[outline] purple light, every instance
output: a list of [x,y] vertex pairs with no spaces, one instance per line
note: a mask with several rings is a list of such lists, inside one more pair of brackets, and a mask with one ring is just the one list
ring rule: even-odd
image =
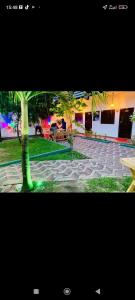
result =
[[8,125],[6,124],[8,123],[0,122],[0,127],[3,128],[7,128]]

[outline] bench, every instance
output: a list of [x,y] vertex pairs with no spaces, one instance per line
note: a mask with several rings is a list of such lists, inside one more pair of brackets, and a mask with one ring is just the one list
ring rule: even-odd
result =
[[[58,141],[62,141],[67,140],[68,134],[69,133],[65,130],[58,129],[54,135],[54,140]],[[43,134],[45,138],[50,139],[51,139],[51,137],[52,133],[50,129],[43,129]]]
[[133,179],[133,180],[127,191],[128,192],[135,192],[135,157],[131,158],[124,158],[120,159],[120,161],[122,164],[130,169]]
[[65,130],[60,130],[58,129],[55,135],[55,140],[58,141],[62,141],[67,140],[68,136],[68,132]]

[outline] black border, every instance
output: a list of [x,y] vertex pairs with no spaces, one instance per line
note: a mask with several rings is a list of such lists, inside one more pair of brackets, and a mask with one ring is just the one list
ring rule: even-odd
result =
[[[134,215],[135,207],[134,194],[93,194],[13,194],[0,194],[1,228],[1,246],[3,262],[2,274],[4,283],[1,281],[2,286],[11,294],[11,289],[16,285],[36,287],[50,283],[59,286],[63,283],[72,282],[72,284],[81,285],[90,284],[109,287],[110,282],[119,285],[122,281],[122,286],[131,285],[132,280],[130,267],[134,269]],[[57,1],[57,14],[54,6],[50,18],[50,14],[44,18],[11,18],[6,17],[0,18],[2,31],[1,36],[2,45],[1,49],[0,90],[108,90],[135,90],[134,73],[135,64],[133,42],[134,44],[134,9],[130,9],[130,19],[128,14],[106,15],[99,12],[95,14],[84,6],[78,4],[75,8],[64,5],[64,15],[60,13]],[[31,41],[38,41],[31,46]],[[85,21],[82,16],[85,12]],[[26,295],[22,295],[23,300]]]

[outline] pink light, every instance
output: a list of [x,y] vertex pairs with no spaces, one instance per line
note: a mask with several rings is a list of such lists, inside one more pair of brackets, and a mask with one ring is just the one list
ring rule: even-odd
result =
[[1,122],[0,124],[1,128],[7,128],[7,123]]

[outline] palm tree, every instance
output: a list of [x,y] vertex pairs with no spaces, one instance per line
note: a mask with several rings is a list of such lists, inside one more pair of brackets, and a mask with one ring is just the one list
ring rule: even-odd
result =
[[46,92],[36,91],[17,91],[13,92],[10,92],[10,97],[14,97],[15,100],[21,102],[21,113],[22,139],[22,169],[23,181],[22,190],[23,192],[32,190],[33,188],[33,184],[30,171],[29,149],[28,136],[29,134],[28,129],[29,131],[28,120],[28,102],[35,97],[43,93],[47,93]]
[[102,106],[107,104],[108,100],[108,97],[107,92],[103,91],[104,92],[95,91],[91,91],[93,92],[87,93],[91,102],[91,108],[92,112],[95,112],[97,108],[102,107]]

